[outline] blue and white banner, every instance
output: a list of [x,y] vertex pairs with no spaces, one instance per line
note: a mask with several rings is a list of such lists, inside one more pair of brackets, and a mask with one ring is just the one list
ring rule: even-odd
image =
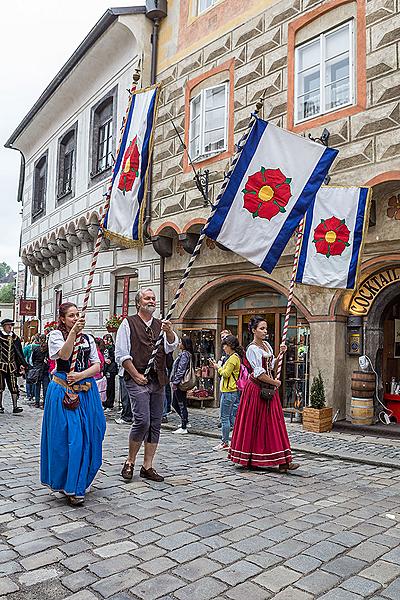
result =
[[296,279],[297,282],[321,287],[351,289],[356,286],[358,267],[360,261],[364,235],[368,223],[369,207],[369,188],[343,187],[335,187],[327,186],[321,188],[307,211]]
[[143,245],[143,220],[146,202],[148,171],[150,159],[153,147],[153,137],[159,92],[159,86],[136,91],[133,95],[120,148],[113,172],[110,205],[104,224],[104,232],[105,236],[118,241],[123,245],[130,247]]
[[270,273],[276,265],[288,242],[323,182],[338,151],[324,146],[296,134],[287,131],[261,119],[257,119],[236,164],[228,184],[206,229],[206,235]]

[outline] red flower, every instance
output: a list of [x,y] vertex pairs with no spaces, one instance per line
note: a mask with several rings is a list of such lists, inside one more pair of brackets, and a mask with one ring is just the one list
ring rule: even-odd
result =
[[250,176],[247,181],[246,186],[242,191],[244,195],[244,208],[251,212],[254,218],[258,217],[270,220],[280,212],[286,212],[285,208],[291,196],[291,190],[290,188],[291,178],[287,178],[279,169],[266,169],[261,166],[261,170]]
[[124,194],[128,191],[131,191],[136,178],[139,174],[139,159],[140,157],[137,145],[137,136],[135,136],[125,152],[122,165],[122,169],[118,185],[118,189],[122,190]]
[[350,231],[346,225],[345,220],[341,220],[334,216],[326,220],[321,219],[321,223],[315,228],[313,243],[315,243],[316,251],[328,257],[342,254],[346,247],[351,246],[348,242],[350,235]]

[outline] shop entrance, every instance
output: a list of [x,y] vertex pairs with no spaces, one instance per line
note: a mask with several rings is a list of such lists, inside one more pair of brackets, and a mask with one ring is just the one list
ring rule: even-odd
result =
[[[279,353],[279,347],[281,342],[286,310],[287,298],[283,295],[273,290],[262,292],[250,293],[239,298],[232,298],[225,302],[223,312],[223,327],[230,330],[239,340],[242,346],[246,348],[252,339],[252,335],[248,328],[249,322],[252,316],[259,315],[264,317],[268,325],[268,340],[274,351],[275,356]],[[309,359],[310,341],[309,324],[300,312],[294,306],[291,312],[287,340],[288,350],[285,357],[282,373],[282,381],[281,396],[284,406],[288,408],[299,408],[308,403],[309,387]]]
[[393,418],[400,424],[400,294],[391,301],[383,312],[382,317],[383,343],[382,355],[381,359],[383,396],[385,404],[393,412]]

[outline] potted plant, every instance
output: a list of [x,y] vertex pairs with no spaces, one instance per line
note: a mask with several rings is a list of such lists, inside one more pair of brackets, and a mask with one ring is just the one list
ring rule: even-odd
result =
[[113,315],[106,321],[105,326],[106,328],[109,333],[116,332],[121,324],[124,317],[121,315]]
[[318,433],[330,431],[332,428],[332,407],[326,407],[325,391],[323,379],[320,371],[318,371],[318,375],[313,378],[310,394],[310,406],[303,409],[303,429],[309,431],[318,432]]

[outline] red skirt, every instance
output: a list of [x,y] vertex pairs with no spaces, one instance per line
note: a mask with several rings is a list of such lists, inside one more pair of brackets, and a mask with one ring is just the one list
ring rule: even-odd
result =
[[260,387],[249,379],[241,396],[228,455],[231,461],[245,466],[268,467],[278,466],[292,461],[292,455],[287,431],[278,391],[276,391],[271,401],[266,401],[260,398]]

